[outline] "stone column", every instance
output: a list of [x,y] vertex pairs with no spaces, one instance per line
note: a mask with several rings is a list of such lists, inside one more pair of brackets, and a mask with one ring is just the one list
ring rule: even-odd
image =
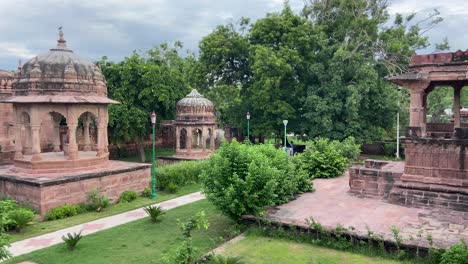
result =
[[411,89],[410,91],[411,95],[410,108],[410,119],[409,126],[412,127],[419,127],[421,130],[421,137],[425,137],[426,133],[425,132],[425,117],[424,119],[425,110],[423,104],[424,90],[422,89]]
[[68,149],[68,159],[73,160],[79,159],[78,158],[78,149],[77,140],[76,136],[77,124],[68,124],[68,134],[69,138]]
[[89,151],[91,150],[90,137],[90,121],[87,115],[83,119],[83,125],[84,129],[83,134],[84,142],[83,150],[85,151]]
[[53,116],[54,126],[53,131],[54,135],[53,140],[53,152],[60,152],[60,146],[61,142],[60,137],[60,122],[61,116]]
[[22,149],[23,151],[21,136],[22,124],[20,123],[16,123],[15,126],[15,154],[14,159],[21,159],[23,158]]
[[106,129],[106,127],[101,123],[100,122],[98,126],[97,137],[97,156],[100,157],[104,156],[106,152],[105,151],[105,144],[104,140],[105,134],[104,129]]
[[32,132],[31,125],[29,124],[25,124],[25,145],[23,146],[23,150],[25,155],[31,155],[32,153],[33,144],[32,141]]
[[202,148],[204,152],[206,149],[206,142],[207,130],[205,126],[203,126],[202,129],[202,134],[201,138],[202,142],[201,142],[202,144]]
[[180,130],[179,126],[176,126],[176,153],[180,152]]
[[191,131],[190,127],[188,127],[186,128],[187,134],[186,147],[188,152],[191,152],[192,146],[192,129]]
[[213,151],[215,151],[215,127],[211,127],[212,133],[210,137],[210,149]]
[[462,86],[458,85],[454,86],[454,128],[460,128],[460,98],[461,90]]
[[32,150],[32,161],[40,161],[41,159],[40,152],[41,154],[40,137],[40,125],[31,125],[31,130]]

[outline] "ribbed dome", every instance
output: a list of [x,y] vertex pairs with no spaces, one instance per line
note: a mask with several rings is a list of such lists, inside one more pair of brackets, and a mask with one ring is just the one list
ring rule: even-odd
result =
[[9,71],[3,70],[0,69],[0,79],[13,79],[14,77],[14,73]]
[[177,109],[177,114],[187,114],[206,113],[210,113],[214,114],[214,105],[211,101],[207,99],[202,95],[195,89],[193,89],[186,97],[182,99],[178,102],[176,107]]
[[57,92],[71,92],[78,95],[83,93],[92,94],[106,95],[107,91],[102,73],[98,66],[93,63],[74,54],[72,50],[68,49],[61,30],[60,30],[56,48],[50,49],[48,53],[41,54],[29,60],[22,66],[17,74],[17,81],[15,89],[21,94],[25,95],[31,93],[27,90],[34,90],[34,94],[39,94],[43,95],[52,94],[57,94]]

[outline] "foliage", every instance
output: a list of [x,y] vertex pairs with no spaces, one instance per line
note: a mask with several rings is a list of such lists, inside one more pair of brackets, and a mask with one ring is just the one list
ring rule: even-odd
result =
[[151,221],[155,223],[159,221],[160,216],[164,215],[165,213],[165,211],[159,206],[148,206],[144,208],[144,210],[150,217]]
[[67,204],[60,206],[54,208],[46,213],[43,219],[47,221],[61,219],[77,215],[78,214],[86,212],[87,210],[86,206],[81,204],[74,205],[70,205]]
[[0,227],[0,261],[10,258],[12,256],[10,252],[8,251],[8,247],[10,247],[10,237],[6,234],[4,232],[3,228]]
[[178,186],[177,185],[173,183],[169,183],[167,187],[168,192],[172,193],[176,193],[178,189]]
[[149,198],[151,197],[151,189],[149,187],[145,187],[141,195],[144,197]]
[[88,193],[88,203],[87,205],[89,209],[98,212],[102,211],[104,208],[108,207],[111,200],[111,199],[106,196],[106,195],[99,193],[101,192],[97,189],[94,190]]
[[190,218],[187,222],[182,222],[178,219],[180,230],[181,228],[183,241],[179,247],[172,256],[167,256],[166,261],[177,264],[189,264],[193,263],[194,259],[194,251],[192,239],[192,232],[196,229],[208,229],[209,224],[206,218],[206,214],[204,211],[200,211],[195,215]]
[[14,226],[16,231],[19,232],[30,223],[35,220],[35,214],[31,210],[24,208],[18,208],[8,213],[8,218],[10,219],[14,222]]
[[463,241],[461,242],[453,245],[446,250],[442,255],[440,264],[468,264],[468,248],[467,244]]
[[157,169],[157,181],[158,187],[162,189],[167,188],[171,185],[179,186],[183,186],[187,184],[194,183],[198,182],[199,176],[202,172],[206,163],[205,161],[183,161],[177,163],[168,165]]
[[13,211],[18,209],[19,207],[16,201],[14,200],[6,199],[8,200],[0,200],[0,229],[7,231],[11,230],[15,228],[15,222],[9,217],[9,213]]
[[62,240],[66,243],[67,248],[71,251],[75,249],[77,244],[81,239],[82,238],[81,231],[78,233],[72,233],[74,234],[69,233],[68,232],[66,236],[62,236]]
[[126,190],[128,191],[124,191],[119,198],[118,203],[127,203],[132,201],[136,199],[138,196],[137,192],[132,190]]
[[244,262],[242,259],[242,257],[236,256],[228,256],[218,255],[214,255],[209,263],[214,264],[243,264]]
[[308,172],[309,177],[314,178],[331,178],[340,176],[350,163],[354,159],[359,155],[360,150],[360,146],[354,142],[354,138],[348,138],[341,142],[335,140],[331,141],[325,138],[318,138],[313,141],[307,143],[307,149],[297,157],[301,160],[302,168]]
[[288,158],[282,150],[278,150],[271,146],[262,145],[252,146],[241,144],[234,140],[230,144],[226,142],[211,156],[205,169],[200,176],[206,198],[225,214],[235,220],[240,220],[242,215],[251,214],[259,216],[263,214],[265,207],[286,202],[292,199],[296,194],[312,190],[312,185],[305,171],[295,162]]

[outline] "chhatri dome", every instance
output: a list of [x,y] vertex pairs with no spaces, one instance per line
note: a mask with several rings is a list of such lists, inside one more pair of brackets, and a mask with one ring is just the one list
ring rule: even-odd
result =
[[214,105],[211,101],[207,99],[202,95],[194,88],[187,96],[179,101],[176,106],[177,111],[177,115],[190,114],[214,114]]
[[[38,55],[19,67],[12,84],[13,92],[12,96],[2,101],[13,104],[15,132],[15,151],[14,164],[16,169],[23,169],[27,171],[59,172],[82,169],[86,167],[95,168],[107,163],[108,159],[108,143],[107,136],[108,114],[108,104],[119,103],[108,98],[105,79],[99,67],[93,63],[80,57],[67,47],[62,30],[59,27],[59,37],[56,47],[51,49],[46,53]],[[40,141],[47,137],[47,149]],[[82,142],[78,140],[77,134],[82,134]],[[92,140],[91,131],[96,135],[96,140]]]

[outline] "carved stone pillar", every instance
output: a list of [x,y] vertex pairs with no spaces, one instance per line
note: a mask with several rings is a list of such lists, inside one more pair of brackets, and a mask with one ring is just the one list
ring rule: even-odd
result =
[[79,159],[78,158],[78,149],[77,140],[76,136],[77,124],[68,124],[68,134],[69,138],[68,153],[68,159],[73,160]]
[[100,157],[104,156],[106,152],[105,151],[105,145],[104,140],[105,134],[104,129],[106,129],[106,128],[103,124],[99,123],[98,127],[97,136],[97,156]]
[[41,155],[40,157],[41,152],[40,139],[40,125],[31,125],[31,130],[32,150],[32,161],[37,161],[41,160]]
[[411,89],[410,91],[411,95],[410,108],[410,127],[419,127],[421,130],[421,137],[425,137],[426,135],[426,131],[425,116],[424,118],[425,113],[425,109],[423,105],[424,99],[424,90],[422,89]]
[[454,128],[460,128],[460,97],[462,86],[458,85],[456,86],[454,86]]
[[83,118],[84,133],[83,131],[84,142],[83,149],[85,151],[89,151],[91,150],[90,135],[90,121],[87,115]]
[[210,140],[210,149],[213,151],[215,151],[215,127],[211,127],[212,135],[211,133]]
[[192,133],[193,135],[191,128],[189,127],[186,128],[187,134],[187,140],[186,145],[188,153],[189,152],[191,152],[192,146]]
[[206,149],[206,142],[207,130],[205,126],[203,126],[202,129],[202,134],[201,138],[202,148],[204,152]]
[[61,116],[57,115],[54,115],[53,118],[54,123],[53,134],[54,132],[53,139],[53,151],[55,152],[59,152],[61,151],[60,147],[61,143],[60,136],[60,122]]
[[176,126],[176,153],[180,152],[180,130],[179,126]]
[[23,147],[23,151],[25,155],[31,155],[32,153],[33,144],[32,141],[32,134],[31,125],[29,124],[25,124],[25,143]]
[[22,150],[23,152],[22,142],[21,137],[22,123],[16,123],[15,126],[15,154],[14,159],[22,159],[23,157]]

